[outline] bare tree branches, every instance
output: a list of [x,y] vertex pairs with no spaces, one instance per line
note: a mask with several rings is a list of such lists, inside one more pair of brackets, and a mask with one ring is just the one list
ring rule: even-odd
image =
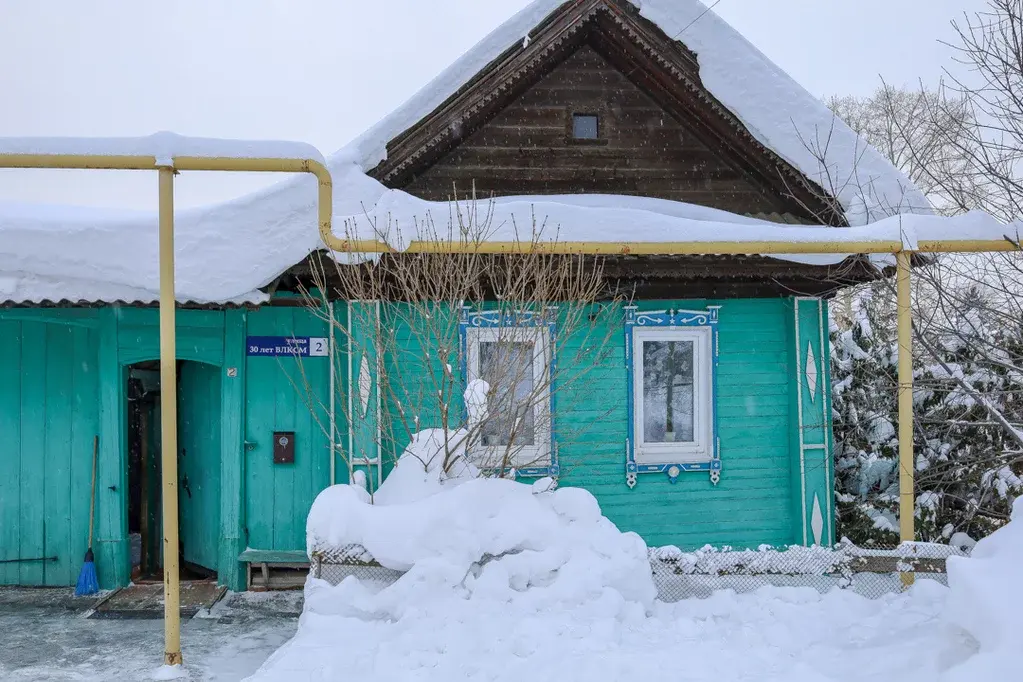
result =
[[[621,314],[621,296],[606,285],[601,259],[551,254],[543,246],[557,239],[556,231],[537,220],[514,229],[522,248],[519,253],[496,255],[484,253],[482,246],[493,232],[490,202],[453,202],[448,223],[437,226],[429,216],[415,227],[417,239],[446,243],[448,253],[415,254],[395,253],[366,261],[353,254],[324,255],[313,268],[312,285],[306,293],[310,308],[333,325],[337,343],[334,362],[340,365],[370,357],[382,407],[379,435],[368,447],[394,460],[419,431],[436,428],[435,440],[442,443],[435,461],[422,461],[423,467],[448,473],[466,451],[472,464],[487,473],[503,476],[520,469],[546,466],[554,456],[551,434],[560,446],[583,436],[588,420],[560,419],[554,392],[570,397],[584,394],[586,380],[599,369],[619,325],[611,321]],[[324,315],[323,297],[356,302],[382,301],[380,307],[354,304],[349,320]],[[360,403],[346,395],[337,400],[351,429],[365,416],[348,405]],[[375,232],[400,243],[395,226],[372,226]],[[481,419],[469,419],[473,400],[482,402]],[[370,453],[344,452],[350,463],[364,460]],[[361,390],[357,385],[342,388],[349,394]],[[355,236],[357,225],[346,226]]]

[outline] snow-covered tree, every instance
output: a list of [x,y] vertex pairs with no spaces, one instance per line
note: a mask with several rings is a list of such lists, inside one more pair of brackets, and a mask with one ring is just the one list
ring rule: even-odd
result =
[[[1023,414],[1023,374],[1017,370],[1023,349],[1023,331],[1019,324],[1009,328],[988,314],[988,303],[979,289],[966,290],[968,297],[943,324],[927,328],[916,312],[917,337],[914,378],[916,511],[918,540],[946,542],[958,531],[979,538],[1006,523],[1015,497],[1023,494],[1023,451],[1010,429],[992,417],[992,412],[1018,420]],[[891,545],[898,541],[898,474],[897,343],[889,282],[877,282],[856,293],[852,324],[847,328],[833,328],[834,406],[839,533],[859,544]],[[1003,361],[997,364],[990,361],[995,348]]]
[[898,524],[895,511],[898,505],[897,376],[894,318],[891,300],[881,283],[875,283],[858,292],[853,307],[851,320],[847,328],[832,327],[833,403],[836,450],[835,466],[840,537],[845,536],[857,543],[888,545],[898,541]]
[[[917,531],[922,539],[939,540],[960,531],[980,536],[1005,523],[1014,497],[1023,494],[1023,404],[1023,256],[1019,252],[938,257],[913,269],[916,293],[913,305],[915,365]],[[1023,100],[1018,92],[1023,81],[1023,0],[987,0],[986,9],[955,22],[955,59],[936,90],[883,87],[867,98],[836,97],[827,101],[833,110],[920,186],[940,213],[953,214],[979,208],[1010,224],[1023,216]],[[853,540],[893,540],[898,475],[893,454],[898,445],[888,426],[897,427],[894,330],[878,321],[893,320],[891,282],[844,294],[835,316],[846,322],[835,338],[837,480],[843,529]],[[863,321],[870,323],[873,335],[863,333]],[[1014,229],[1006,229],[1010,239],[1018,239]]]

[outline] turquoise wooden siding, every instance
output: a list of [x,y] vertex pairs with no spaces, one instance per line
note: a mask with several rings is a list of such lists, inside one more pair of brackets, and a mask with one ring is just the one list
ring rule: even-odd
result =
[[[101,435],[97,486],[95,551],[102,588],[127,585],[130,571],[127,514],[127,367],[159,357],[158,310],[113,306],[100,309],[0,309],[0,559],[57,555],[61,561],[47,564],[0,564],[0,584],[73,584],[85,553],[93,435]],[[244,589],[244,575],[237,556],[250,544],[259,549],[303,549],[306,514],[315,495],[329,484],[328,414],[319,410],[315,420],[288,377],[296,379],[294,359],[281,364],[273,357],[250,363],[245,356],[246,334],[326,336],[326,324],[302,307],[215,311],[178,310],[177,357],[185,361],[179,387],[180,447],[203,449],[201,509],[192,509],[182,500],[182,534],[188,559],[217,570],[219,580],[233,589]],[[269,438],[273,430],[296,430],[298,447],[295,465],[272,465]],[[325,404],[329,399],[329,358],[303,361],[311,384]],[[245,450],[246,433],[253,433],[254,450]],[[347,467],[339,467],[337,481],[347,482]],[[338,438],[345,438],[344,421],[339,420]]]
[[831,438],[830,382],[828,377],[829,353],[827,334],[827,306],[818,299],[797,298],[792,301],[793,326],[792,331],[794,360],[798,392],[794,409],[799,417],[791,444],[794,455],[793,487],[797,492],[794,506],[797,522],[795,543],[804,544],[830,544],[834,542],[833,489]]
[[[329,397],[330,358],[247,357],[246,366],[246,397],[245,512],[248,547],[263,550],[300,550],[305,548],[305,520],[312,502],[320,491],[330,484],[329,414],[325,407]],[[328,337],[327,323],[302,307],[261,308],[248,314],[248,334],[256,336],[297,336]],[[276,431],[295,432],[295,464],[274,464],[272,460],[272,434]],[[347,482],[347,470],[338,474],[338,482]],[[307,393],[307,386],[315,393],[311,397]]]
[[[385,477],[408,443],[411,433],[424,428],[439,427],[442,423],[442,405],[446,404],[451,411],[447,421],[452,428],[457,428],[462,418],[462,380],[460,374],[458,329],[456,315],[438,306],[431,321],[418,322],[407,306],[386,305],[381,312],[385,352],[384,362],[386,375],[393,378],[383,387],[382,410],[382,448],[384,453],[383,468]],[[434,334],[448,333],[449,337],[441,340],[442,349],[424,346],[430,335],[412,330],[417,325],[429,325]],[[450,365],[451,373],[445,372]]]
[[[720,484],[713,486],[707,473],[683,473],[674,485],[662,474],[641,474],[634,490],[625,484],[627,421],[627,381],[623,313],[596,315],[597,330],[579,330],[573,337],[559,341],[558,374],[572,383],[556,388],[555,432],[560,457],[561,485],[587,487],[596,497],[606,515],[622,529],[639,532],[650,545],[675,544],[687,549],[706,545],[741,547],[802,543],[801,522],[794,503],[797,494],[793,466],[798,466],[798,448],[792,449],[798,421],[794,407],[796,384],[793,301],[789,299],[652,301],[639,303],[641,311],[671,308],[702,309],[708,305],[721,305],[717,404],[723,468]],[[417,413],[422,428],[440,425],[434,400],[420,395],[424,388],[436,391],[438,374],[443,366],[435,349],[426,349],[401,317],[385,310],[386,328],[393,330],[395,352],[386,359],[388,372],[400,374],[410,393],[385,402],[385,412],[394,441],[386,448],[391,461],[408,441],[398,415],[413,405],[426,405]],[[801,335],[819,334],[818,322],[807,319],[801,324]],[[816,418],[820,434],[831,425]],[[605,337],[610,341],[598,354],[595,349]],[[820,499],[827,515],[832,501]],[[818,397],[827,381],[822,373]]]
[[218,566],[218,546],[220,538],[221,440],[220,415],[221,391],[221,373],[218,367],[186,361],[181,368],[178,420],[179,460],[179,497],[180,533],[184,560],[215,571]]
[[57,556],[57,562],[0,563],[0,584],[47,585],[67,585],[75,582],[87,544],[93,438],[98,432],[98,333],[87,326],[52,325],[40,322],[0,319],[0,560]]
[[[611,346],[595,370],[578,384],[559,392],[558,436],[562,470],[561,484],[585,487],[595,494],[605,514],[623,530],[638,531],[650,545],[674,544],[688,549],[706,545],[748,547],[763,544],[789,544],[792,534],[789,430],[791,422],[789,403],[792,375],[789,359],[788,308],[784,300],[729,300],[725,301],[667,301],[639,303],[640,310],[662,310],[668,308],[702,309],[709,305],[721,305],[719,328],[720,352],[717,402],[723,471],[719,485],[713,486],[707,473],[683,473],[674,485],[662,474],[641,474],[634,490],[625,485],[624,465],[627,432],[625,347],[620,319],[609,318],[614,327]],[[586,362],[590,355],[580,350],[574,339],[568,339],[559,362]]]
[[[833,537],[834,521],[829,453],[830,415],[827,399],[827,338],[821,336],[822,311],[814,299],[643,302],[642,310],[721,304],[718,406],[723,470],[719,486],[713,486],[706,473],[684,473],[673,486],[663,474],[642,474],[634,490],[625,485],[627,395],[623,314],[597,322],[604,328],[563,340],[557,361],[573,377],[573,365],[591,368],[570,385],[556,387],[555,431],[560,455],[561,484],[588,487],[609,517],[624,530],[638,531],[651,544],[752,546],[803,542],[804,526],[812,535],[814,494],[821,504],[824,538]],[[58,556],[56,563],[0,564],[0,584],[73,584],[86,548],[92,437],[100,434],[95,547],[101,584],[105,589],[128,583],[126,374],[128,366],[160,356],[157,310],[111,307],[102,309],[0,309],[0,559]],[[270,306],[258,310],[178,311],[178,357],[186,361],[180,385],[181,445],[204,461],[182,466],[192,482],[191,465],[203,483],[199,501],[182,500],[182,534],[189,559],[216,569],[221,582],[240,590],[245,584],[238,556],[244,549],[295,550],[305,547],[305,519],[314,497],[330,483],[332,448],[329,440],[330,358],[245,357],[246,336],[330,336],[326,321],[303,307]],[[462,418],[457,332],[439,348],[423,347],[399,307],[382,306],[382,328],[390,333],[382,363],[400,394],[383,400],[384,474],[408,441],[408,431],[440,425],[439,386],[452,407],[452,426]],[[356,397],[361,359],[338,363],[336,379],[336,483],[348,482],[347,456],[374,450],[374,396],[358,430],[349,437],[345,417],[348,395]],[[295,432],[296,463],[272,463],[272,432]],[[818,389],[812,401],[804,370],[809,347],[818,361]],[[813,451],[800,467],[800,434]],[[609,332],[610,344],[597,354],[592,345]],[[336,305],[339,320],[347,316],[347,304]],[[372,361],[374,392],[380,378]]]
[[346,439],[339,439],[338,453],[347,469],[364,471],[370,487],[376,487],[382,478],[380,406],[379,337],[381,305],[376,301],[341,304],[335,318],[346,322],[350,342],[345,350],[347,357],[344,375],[337,384],[339,391],[337,413],[345,416],[345,421],[351,424],[351,435]]

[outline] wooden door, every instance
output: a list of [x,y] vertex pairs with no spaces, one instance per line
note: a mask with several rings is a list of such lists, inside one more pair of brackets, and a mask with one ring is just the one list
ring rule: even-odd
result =
[[213,571],[217,570],[218,551],[220,531],[220,489],[221,443],[220,418],[221,409],[220,370],[215,366],[186,361],[182,366],[180,374],[178,404],[179,442],[179,499],[180,537],[184,561]]

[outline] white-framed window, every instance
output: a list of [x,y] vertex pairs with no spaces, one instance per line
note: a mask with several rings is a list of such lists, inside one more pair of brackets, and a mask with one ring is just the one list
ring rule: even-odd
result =
[[635,460],[636,464],[696,463],[709,462],[714,458],[713,397],[713,330],[709,327],[667,328],[656,327],[645,329],[637,328],[632,332],[633,356],[633,436],[635,440]]
[[488,384],[487,415],[481,426],[470,456],[482,466],[488,468],[506,464],[517,467],[543,467],[551,464],[551,397],[552,345],[551,332],[546,325],[525,327],[471,327],[466,330],[466,381],[483,380]]

